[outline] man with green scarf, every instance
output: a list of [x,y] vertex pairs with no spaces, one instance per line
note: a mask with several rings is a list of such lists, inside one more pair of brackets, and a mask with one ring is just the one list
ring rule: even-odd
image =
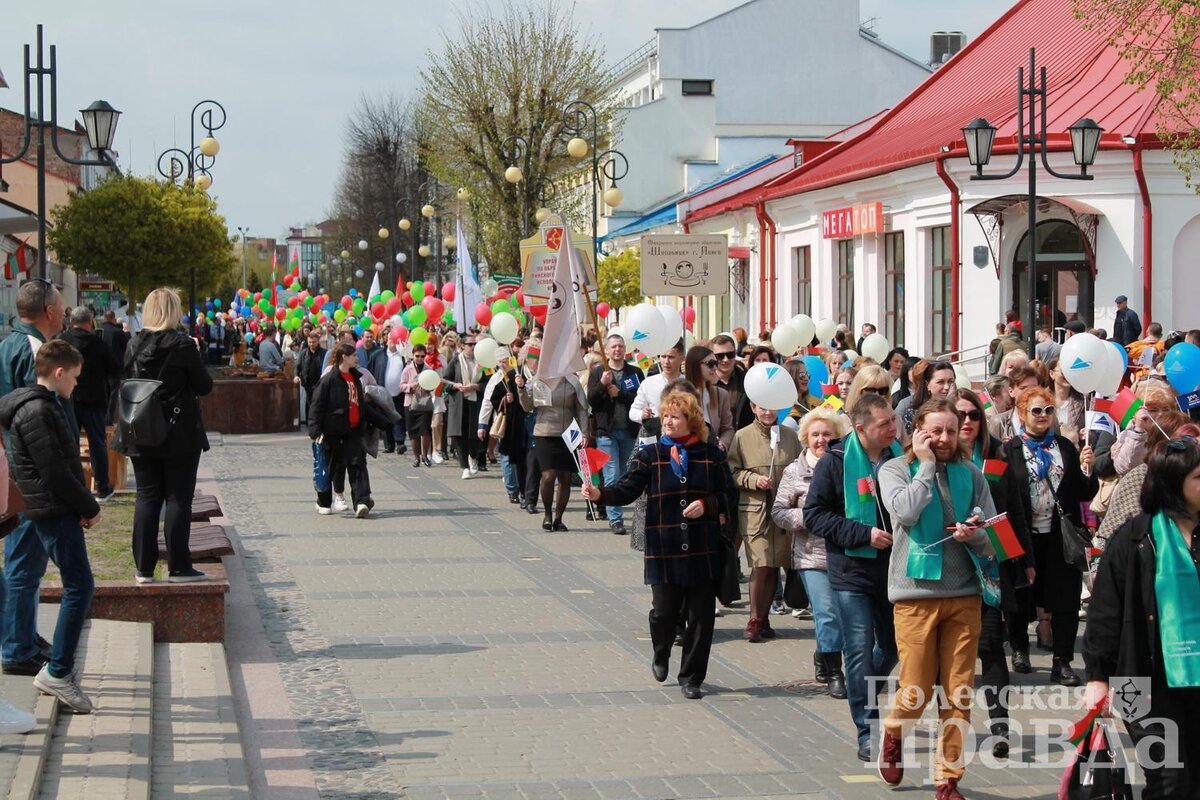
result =
[[892,460],[879,471],[880,496],[892,519],[894,543],[888,578],[888,597],[894,604],[895,633],[900,659],[899,690],[883,724],[878,771],[885,782],[895,787],[903,778],[902,742],[906,727],[919,718],[939,682],[949,703],[942,709],[935,774],[937,800],[959,800],[957,785],[963,776],[962,733],[969,726],[975,664],[982,624],[982,588],[975,561],[992,555],[988,537],[978,523],[996,515],[986,479],[959,440],[962,419],[951,400],[934,397],[915,411],[913,436],[904,458]]
[[857,730],[858,756],[861,761],[870,761],[871,721],[878,713],[871,705],[897,661],[892,605],[887,596],[887,572],[892,543],[891,523],[876,490],[879,469],[888,460],[899,455],[896,420],[888,400],[876,393],[863,393],[849,414],[854,430],[839,442],[833,443],[815,467],[804,510],[804,520],[811,533],[826,539],[828,579],[834,592],[843,635],[843,652],[849,709]]

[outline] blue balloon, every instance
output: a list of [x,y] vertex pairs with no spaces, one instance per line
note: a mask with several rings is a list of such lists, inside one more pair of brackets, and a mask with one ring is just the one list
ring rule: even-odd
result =
[[829,384],[828,368],[820,357],[815,355],[806,355],[803,360],[809,373],[808,394],[817,398],[824,398],[821,388],[821,384]]
[[214,304],[211,301],[206,303],[206,310],[209,311],[213,311],[215,308]]
[[358,296],[358,289],[351,287],[347,293],[350,297],[354,298]]
[[1187,394],[1195,391],[1200,384],[1200,347],[1188,342],[1182,342],[1172,347],[1167,351],[1164,361],[1164,369],[1167,379],[1178,394]]
[[244,339],[247,344],[253,343],[254,338],[254,334],[250,333],[246,333],[244,336]]
[[1106,340],[1110,346],[1114,347],[1121,356],[1127,370],[1128,369],[1129,363],[1129,355],[1127,350],[1119,343],[1113,340]]
[[361,336],[363,333],[363,328],[361,325],[357,325],[353,328],[357,336]]

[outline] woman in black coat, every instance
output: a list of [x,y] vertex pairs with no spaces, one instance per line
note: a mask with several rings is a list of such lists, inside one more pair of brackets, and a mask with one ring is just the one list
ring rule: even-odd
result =
[[[1093,456],[1091,446],[1079,451],[1070,441],[1052,431],[1056,413],[1054,396],[1049,390],[1039,387],[1025,390],[1016,406],[1022,430],[1005,444],[1006,460],[1024,488],[1014,498],[1032,535],[1036,572],[1033,589],[1035,605],[1049,613],[1051,620],[1053,659],[1051,681],[1066,686],[1079,686],[1082,682],[1071,667],[1078,630],[1083,573],[1065,561],[1059,508],[1079,530],[1086,530],[1082,518],[1081,504],[1091,500],[1098,489],[1098,481],[1091,471]],[[1028,654],[1027,626],[1018,631],[1009,630],[1010,642],[1017,663],[1016,653]],[[1012,507],[1009,516],[1014,516],[1019,509]]]
[[726,548],[722,542],[722,526],[727,518],[726,500],[729,478],[722,449],[708,441],[709,436],[699,404],[691,393],[676,392],[663,399],[658,410],[664,435],[654,444],[641,447],[627,472],[616,484],[602,488],[586,484],[582,491],[586,498],[609,505],[628,505],[643,494],[647,495],[645,555],[645,583],[652,587],[653,606],[648,619],[653,646],[652,674],[659,683],[666,678],[680,610],[686,608],[687,623],[678,678],[686,699],[702,698],[701,685],[706,674],[714,626],[716,587],[722,573]]
[[200,455],[209,448],[197,397],[211,393],[212,380],[203,363],[195,341],[181,330],[182,317],[181,300],[173,290],[161,287],[148,294],[143,307],[143,328],[128,345],[124,374],[128,378],[156,379],[162,381],[160,392],[170,427],[164,444],[154,447],[123,441],[123,452],[131,456],[137,485],[133,530],[133,549],[137,583],[152,583],[159,556],[158,539],[159,521],[165,503],[164,535],[167,548],[168,576],[170,583],[204,580],[206,575],[192,566],[189,547],[192,507]]
[[520,503],[524,509],[526,501],[524,494],[527,477],[526,413],[519,402],[519,388],[516,383],[518,367],[509,369],[492,378],[487,385],[485,403],[481,405],[478,428],[478,439],[486,442],[495,414],[503,412],[507,415],[503,435],[498,439],[497,448],[503,458],[502,463],[509,503]]
[[357,518],[366,518],[373,507],[363,440],[368,424],[379,424],[373,405],[367,401],[357,366],[357,352],[353,346],[344,343],[336,346],[329,356],[331,368],[322,377],[315,389],[308,419],[310,437],[324,447],[331,486],[318,493],[318,513],[329,514],[342,508],[333,506],[334,492],[340,497],[344,492],[347,473],[351,484],[351,506]]

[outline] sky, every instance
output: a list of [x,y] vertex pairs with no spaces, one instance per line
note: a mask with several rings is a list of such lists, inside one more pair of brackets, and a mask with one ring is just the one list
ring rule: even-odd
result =
[[[0,46],[0,69],[11,87],[0,91],[0,107],[23,111],[23,44],[34,44],[38,22],[45,24],[46,58],[51,44],[57,45],[59,124],[70,127],[77,111],[102,98],[122,112],[115,143],[123,171],[155,175],[157,155],[169,147],[187,148],[191,110],[198,101],[214,98],[227,110],[227,125],[215,134],[222,147],[213,169],[213,193],[230,229],[248,226],[251,236],[281,237],[288,227],[325,220],[342,165],[345,124],[361,96],[389,92],[416,95],[427,54],[455,32],[458,14],[479,6],[500,7],[505,0],[474,0],[453,3],[440,0],[207,0],[197,3],[174,0],[43,0],[6,3]],[[619,60],[651,38],[658,27],[687,27],[740,5],[745,0],[575,0],[575,14],[582,30],[605,43],[610,62]],[[862,21],[870,20],[883,41],[923,61],[927,59],[931,31],[961,30],[974,39],[1015,0],[857,0]],[[853,0],[791,0],[800,8],[812,2],[857,2]]]

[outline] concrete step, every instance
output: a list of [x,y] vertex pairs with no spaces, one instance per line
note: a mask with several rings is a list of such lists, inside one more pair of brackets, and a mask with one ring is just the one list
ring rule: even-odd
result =
[[250,796],[224,647],[214,643],[158,643],[154,651],[154,695],[151,794],[156,799],[201,795],[207,798],[246,798]]
[[0,696],[20,709],[34,714],[38,719],[38,726],[26,735],[0,735],[0,796],[14,800],[31,800],[38,796],[39,786],[50,747],[51,735],[58,712],[58,699],[43,695],[32,686],[32,677],[18,676],[0,676]]
[[151,728],[154,651],[152,625],[145,623],[93,619],[85,626],[79,657],[81,685],[97,707],[91,715],[75,715],[62,707],[54,727],[40,789],[39,798],[129,798],[150,799]]

